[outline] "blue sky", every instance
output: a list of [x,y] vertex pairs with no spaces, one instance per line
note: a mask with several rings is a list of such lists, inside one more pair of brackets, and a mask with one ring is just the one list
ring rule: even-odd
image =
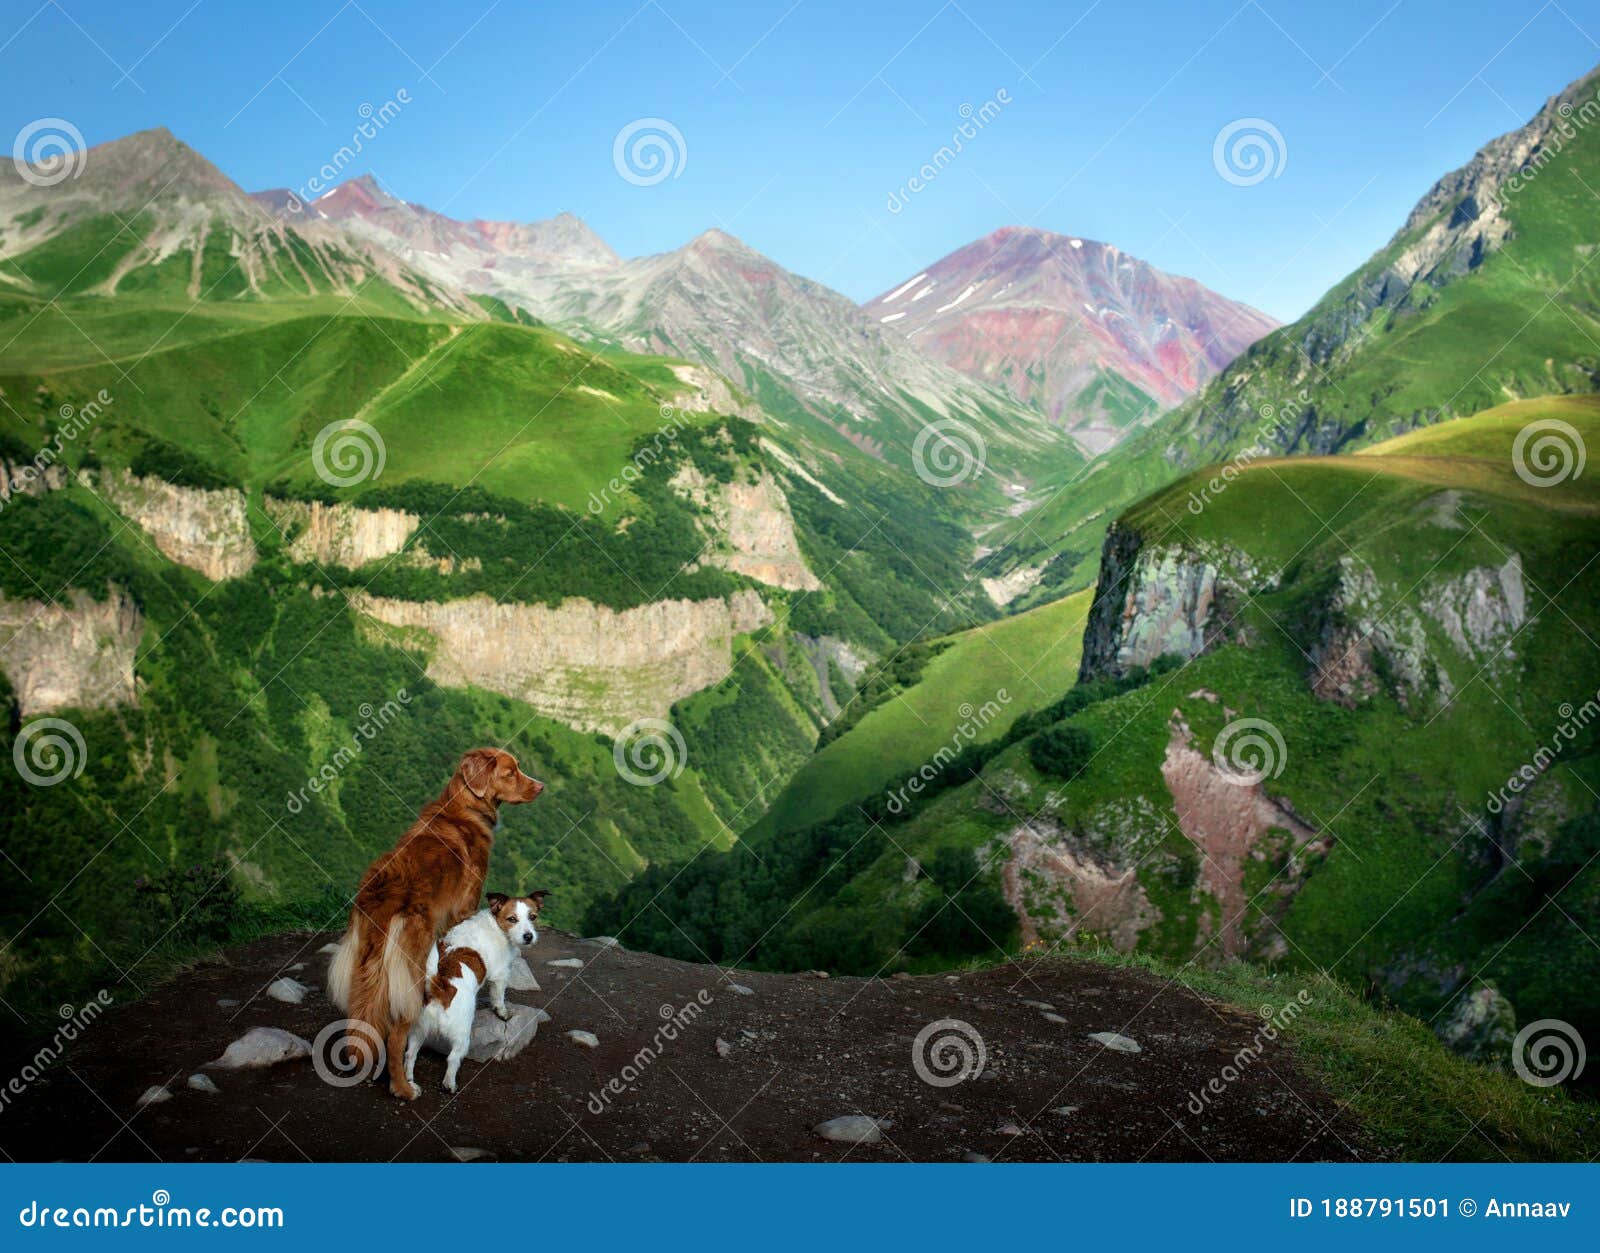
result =
[[[1002,224],[1023,223],[1106,241],[1288,320],[1385,241],[1426,186],[1493,136],[1522,123],[1550,95],[1600,61],[1600,1],[1253,3],[993,3],[902,0],[534,4],[489,0],[450,3],[300,2],[13,0],[0,22],[0,128],[7,139],[36,117],[65,118],[91,143],[164,124],[247,188],[303,185],[353,133],[364,106],[410,96],[347,173],[373,172],[398,194],[460,217],[528,219],[576,211],[624,256],[670,250],[712,225],[725,228],[788,267],[864,300]],[[640,118],[665,118],[682,137],[675,176],[645,187],[619,177],[612,150],[618,132]],[[1250,186],[1225,181],[1212,162],[1217,133],[1244,117],[1271,122],[1274,174]],[[999,110],[898,213],[888,202],[986,100]]]

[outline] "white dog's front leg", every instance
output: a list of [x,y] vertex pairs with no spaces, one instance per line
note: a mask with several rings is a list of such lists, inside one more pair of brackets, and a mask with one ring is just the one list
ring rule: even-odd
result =
[[512,1012],[507,1006],[505,1001],[506,981],[496,981],[490,980],[489,989],[491,1006],[496,1015],[503,1021],[508,1021],[512,1016]]

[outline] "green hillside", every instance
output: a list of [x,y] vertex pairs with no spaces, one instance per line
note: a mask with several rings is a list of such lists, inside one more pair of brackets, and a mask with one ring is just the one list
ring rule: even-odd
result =
[[773,802],[751,834],[790,829],[819,821],[851,801],[861,800],[896,775],[910,777],[945,748],[951,755],[969,743],[989,743],[1002,736],[1020,716],[1058,700],[1075,683],[1090,593],[1084,592],[1026,613],[930,643],[933,654],[910,685],[874,695],[864,690],[855,699],[872,707],[855,722],[850,705],[842,713],[850,728],[812,755]]
[[[1423,1019],[1449,1015],[1462,988],[1493,980],[1523,1021],[1549,1015],[1600,1031],[1600,960],[1582,928],[1600,909],[1599,746],[1592,721],[1578,727],[1600,688],[1600,581],[1587,577],[1600,557],[1600,498],[1592,474],[1549,488],[1532,488],[1513,468],[1512,443],[1530,421],[1559,418],[1592,446],[1600,439],[1600,401],[1563,399],[1510,406],[1381,445],[1359,457],[1280,460],[1251,466],[1194,514],[1187,505],[1212,472],[1185,477],[1125,513],[1119,526],[1141,553],[1131,572],[1144,613],[1160,612],[1173,562],[1212,563],[1226,614],[1203,656],[1078,685],[1058,722],[988,756],[971,782],[950,771],[929,799],[899,814],[878,803],[796,831],[750,839],[748,851],[702,859],[669,886],[644,878],[593,915],[677,952],[657,918],[695,916],[688,901],[714,899],[723,918],[764,879],[787,890],[752,955],[724,948],[720,959],[865,971],[938,968],[966,955],[1065,945],[1097,945],[1209,966],[1229,955],[1326,970],[1381,992]],[[1265,720],[1270,770],[1259,789],[1215,781],[1218,760],[1240,767],[1222,732],[1241,718]],[[1323,683],[1362,635],[1386,637],[1342,696]],[[1518,807],[1492,799],[1526,762],[1548,764]]]

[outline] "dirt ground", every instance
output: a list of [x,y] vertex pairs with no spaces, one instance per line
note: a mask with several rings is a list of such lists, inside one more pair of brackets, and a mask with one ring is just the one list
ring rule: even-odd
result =
[[[322,990],[329,934],[286,934],[230,950],[97,1021],[0,1115],[0,1151],[13,1160],[449,1160],[454,1156],[501,1161],[1122,1161],[1358,1160],[1366,1156],[1357,1126],[1298,1066],[1287,1044],[1275,1042],[1197,1116],[1187,1105],[1256,1036],[1262,1020],[1143,973],[1061,958],[916,979],[867,979],[740,972],[684,963],[546,931],[527,957],[542,990],[509,994],[552,1015],[526,1050],[506,1062],[463,1063],[458,1095],[442,1092],[443,1058],[425,1052],[416,1067],[422,1098],[401,1103],[376,1083],[331,1087],[304,1058],[255,1071],[200,1070],[253,1025],[281,1027],[312,1041],[337,1015]],[[933,1030],[933,1078],[961,1055],[936,1044],[949,1031],[984,1042],[984,1069],[946,1087],[925,1081],[913,1060],[920,1031],[946,1018],[964,1026]],[[823,1121],[856,1113],[884,1123],[878,1143],[833,1143],[814,1131]],[[315,988],[299,1006],[268,999],[265,986],[285,973]],[[657,1037],[666,1020],[692,1003],[700,1007],[674,1041]],[[1090,1037],[1105,1031],[1130,1037],[1140,1052],[1115,1051]],[[32,1052],[15,1040],[1,1051],[13,1076]],[[137,1100],[151,1085],[167,1085],[172,1099],[141,1108]],[[219,1095],[191,1090],[185,1080],[198,1071],[214,1079]],[[569,1030],[591,1031],[600,1043],[591,1049],[566,1036]],[[576,957],[581,970],[546,964]]]

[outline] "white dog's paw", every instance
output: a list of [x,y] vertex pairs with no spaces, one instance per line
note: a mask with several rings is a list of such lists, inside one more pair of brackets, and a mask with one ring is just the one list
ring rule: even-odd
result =
[[447,1079],[442,1085],[444,1090],[448,1093],[455,1094],[457,1090],[457,1082],[453,1079]]
[[513,1011],[508,1007],[495,1007],[494,1012],[499,1019],[503,1021],[510,1021],[513,1016]]

